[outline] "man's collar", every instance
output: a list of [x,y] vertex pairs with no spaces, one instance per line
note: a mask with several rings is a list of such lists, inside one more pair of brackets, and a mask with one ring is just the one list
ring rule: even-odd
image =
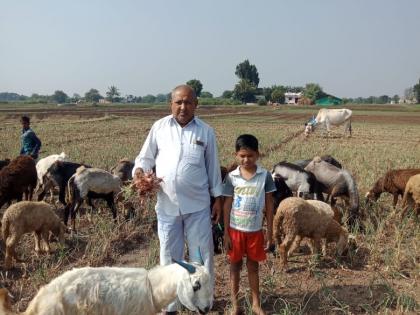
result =
[[174,116],[172,114],[172,121],[178,125],[182,128],[186,127],[191,124],[193,123],[197,123],[196,117],[194,116],[187,124],[182,127],[176,120]]

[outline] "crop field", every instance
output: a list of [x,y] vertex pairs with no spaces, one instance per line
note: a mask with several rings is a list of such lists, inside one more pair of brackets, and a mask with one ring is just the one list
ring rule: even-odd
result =
[[[242,133],[253,133],[260,141],[261,165],[269,170],[277,162],[311,158],[317,155],[330,154],[342,163],[343,167],[349,170],[356,180],[361,198],[363,233],[356,229],[350,232],[355,236],[356,244],[345,257],[334,258],[334,245],[329,246],[327,257],[314,258],[304,244],[299,252],[290,257],[287,269],[281,271],[273,253],[260,268],[260,278],[263,308],[270,314],[417,314],[420,310],[420,221],[411,214],[402,219],[400,215],[400,201],[396,209],[392,209],[392,196],[385,193],[374,205],[366,206],[363,197],[377,179],[390,169],[401,168],[420,168],[420,106],[353,106],[353,137],[344,138],[342,128],[335,128],[328,138],[319,130],[306,139],[303,134],[303,123],[317,112],[317,108],[230,106],[202,106],[196,114],[216,130],[221,165],[230,165],[234,160],[234,140]],[[54,254],[36,256],[32,236],[27,235],[21,241],[17,251],[25,263],[17,263],[12,271],[3,271],[4,243],[0,239],[0,285],[9,289],[13,296],[14,310],[23,311],[38,289],[53,278],[74,267],[113,265],[151,268],[159,263],[159,244],[155,230],[154,200],[150,200],[143,209],[137,209],[137,218],[127,222],[123,220],[121,203],[118,223],[114,224],[109,211],[103,203],[99,205],[100,213],[91,213],[86,205],[77,220],[79,233],[73,236],[66,235],[66,246],[60,247],[53,243]],[[20,148],[20,115],[28,114],[32,117],[31,126],[42,141],[41,157],[64,151],[72,160],[108,170],[123,158],[135,159],[153,122],[169,113],[168,107],[151,107],[123,106],[60,108],[36,105],[22,108],[0,105],[0,159],[16,157]],[[229,281],[229,269],[226,254],[215,255],[216,290],[215,302],[212,314],[222,314],[230,310]],[[246,314],[250,314],[250,296],[245,269],[242,273],[241,298]],[[62,215],[62,206],[56,202],[57,214]],[[126,198],[136,199],[128,192]]]

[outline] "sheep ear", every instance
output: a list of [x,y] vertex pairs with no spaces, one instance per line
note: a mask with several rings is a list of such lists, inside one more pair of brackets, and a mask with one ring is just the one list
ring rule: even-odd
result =
[[182,261],[178,261],[174,259],[172,259],[174,263],[176,263],[184,268],[191,274],[195,273],[196,272],[196,268],[192,265]]

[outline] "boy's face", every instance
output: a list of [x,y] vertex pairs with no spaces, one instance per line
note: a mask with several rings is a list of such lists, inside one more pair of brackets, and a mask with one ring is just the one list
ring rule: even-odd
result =
[[246,168],[255,166],[256,163],[259,157],[259,152],[257,151],[252,150],[252,149],[243,148],[236,152],[236,157],[237,161],[240,166],[244,166]]

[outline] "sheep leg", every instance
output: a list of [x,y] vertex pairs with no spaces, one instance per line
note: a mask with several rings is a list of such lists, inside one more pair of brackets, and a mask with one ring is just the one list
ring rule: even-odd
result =
[[39,231],[35,231],[34,233],[35,243],[35,250],[37,253],[40,252],[40,245],[41,233]]
[[393,206],[395,209],[398,202],[398,197],[399,197],[398,193],[394,193],[393,196]]
[[43,248],[44,252],[48,253],[52,252],[51,251],[49,244],[49,239],[48,241],[49,235],[49,230],[47,229],[43,229],[41,233],[41,239],[43,242]]
[[297,235],[295,238],[295,240],[290,248],[288,252],[288,256],[291,256],[296,249],[300,247],[300,245],[302,238],[300,235]]
[[321,247],[321,238],[318,236],[314,236],[313,240],[314,250],[313,248],[314,252],[313,253],[317,255],[319,255]]
[[114,194],[111,194],[106,197],[106,201],[108,206],[111,210],[114,221],[116,220],[117,215],[117,211],[115,205],[114,198]]
[[82,201],[81,202],[80,200],[76,202],[74,208],[72,208],[71,215],[71,223],[73,231],[76,231],[75,224],[75,222],[76,214],[81,205]]
[[5,263],[5,269],[10,269],[12,266],[13,258],[17,261],[18,261],[17,256],[15,251],[15,247],[18,241],[18,237],[15,236],[17,235],[12,235],[7,238],[6,243]]
[[286,235],[285,238],[282,243],[279,247],[279,251],[280,263],[281,268],[285,268],[287,265],[287,254],[296,236],[297,235],[289,236],[291,235]]

